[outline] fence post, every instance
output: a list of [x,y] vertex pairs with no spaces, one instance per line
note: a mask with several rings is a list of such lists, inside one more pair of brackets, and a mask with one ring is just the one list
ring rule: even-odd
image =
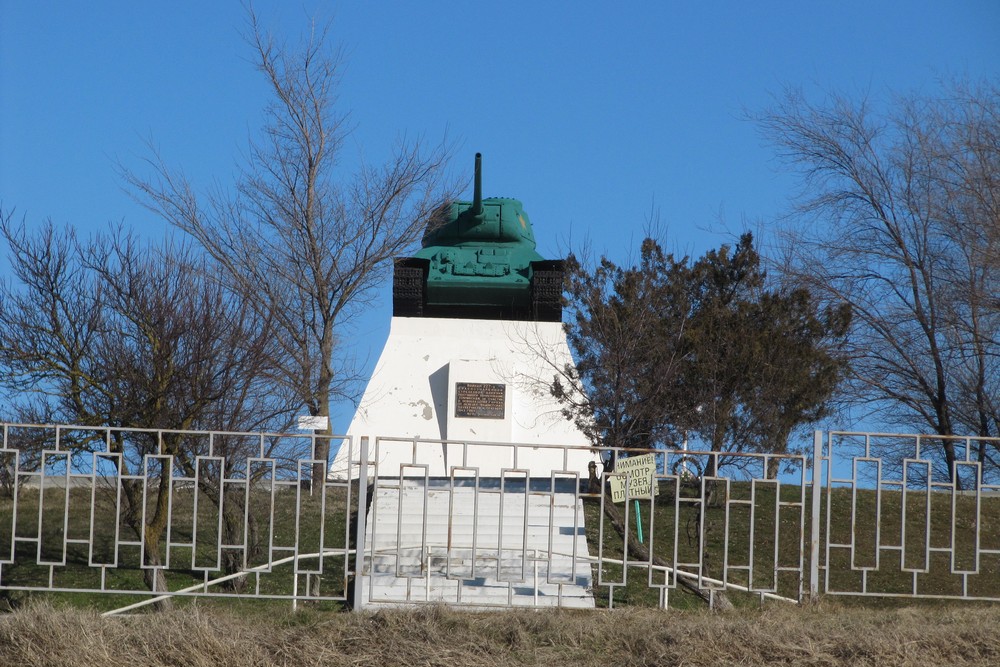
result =
[[821,505],[820,500],[821,486],[823,431],[815,430],[812,462],[811,499],[811,518],[809,568],[809,597],[811,602],[817,602],[819,597],[819,565],[820,543],[820,521]]
[[[355,559],[355,576],[353,586],[353,609],[359,612],[362,608],[363,570],[365,547],[366,525],[366,518],[368,499],[368,473],[369,439],[366,435],[360,438],[359,467],[358,483],[359,482],[357,517],[355,541],[356,548]],[[350,462],[348,462],[348,479],[350,475]]]

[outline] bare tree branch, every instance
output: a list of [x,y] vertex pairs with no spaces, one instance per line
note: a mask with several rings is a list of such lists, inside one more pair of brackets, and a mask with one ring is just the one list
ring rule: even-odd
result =
[[[997,234],[1000,224],[1000,93],[995,83],[971,84],[953,80],[938,97],[914,96],[896,98],[886,112],[876,113],[869,100],[852,101],[840,96],[823,105],[812,104],[793,90],[755,119],[781,155],[802,176],[803,190],[785,233],[786,258],[781,269],[786,280],[808,287],[829,303],[848,303],[856,315],[849,340],[854,400],[877,405],[882,419],[898,425],[946,435],[962,433],[994,437],[1000,428],[995,397],[1000,389],[1000,294]],[[956,455],[950,440],[942,439],[948,472],[952,470]]]
[[[154,150],[147,164],[153,174],[149,178],[123,167],[122,174],[140,201],[190,237],[223,268],[220,278],[228,289],[270,321],[276,341],[275,380],[293,391],[312,415],[329,416],[331,400],[356,397],[358,375],[348,367],[341,349],[347,326],[387,276],[392,259],[414,247],[450,192],[442,182],[448,152],[443,145],[427,148],[420,142],[400,141],[386,163],[374,167],[363,162],[353,174],[341,173],[342,147],[350,129],[335,97],[341,68],[340,54],[330,50],[330,25],[314,26],[301,46],[288,49],[268,33],[251,7],[247,9],[247,41],[272,94],[263,131],[251,144],[242,174],[231,194],[218,191],[199,198],[183,175],[167,166]],[[328,461],[328,440],[324,440],[315,457]],[[316,464],[314,475],[323,475],[323,464]]]

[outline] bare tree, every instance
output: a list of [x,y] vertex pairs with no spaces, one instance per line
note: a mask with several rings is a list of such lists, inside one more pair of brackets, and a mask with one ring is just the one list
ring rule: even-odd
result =
[[[1000,435],[1000,263],[1000,103],[1000,88],[977,87],[959,81],[948,103],[928,104],[909,101],[903,106],[903,128],[913,137],[922,160],[919,166],[921,181],[933,195],[929,204],[943,239],[938,248],[943,266],[940,277],[945,316],[949,328],[948,345],[958,350],[955,374],[957,389],[952,401],[955,411],[955,421],[964,432],[990,438]],[[1000,458],[980,440],[978,459],[1000,470]]]
[[213,276],[213,266],[168,243],[156,249],[140,244],[133,234],[119,230],[80,243],[71,228],[59,229],[47,222],[33,232],[7,214],[0,221],[0,233],[10,246],[14,281],[0,287],[0,362],[4,370],[2,384],[16,410],[33,412],[47,421],[157,429],[230,428],[241,425],[248,429],[271,428],[286,424],[293,407],[290,399],[269,385],[272,338],[269,323],[244,304],[232,298]]
[[[17,421],[149,429],[248,428],[277,430],[287,425],[296,403],[269,384],[272,337],[267,321],[228,294],[211,275],[211,266],[168,244],[156,249],[139,245],[134,236],[120,231],[80,243],[71,229],[58,229],[48,222],[33,233],[7,215],[0,222],[0,232],[9,244],[15,280],[0,287],[0,385],[9,395],[13,416]],[[152,466],[155,492],[144,499],[142,484],[134,479],[122,479],[124,522],[145,539],[145,565],[159,566],[159,546],[168,522],[170,482],[175,466],[194,478],[196,456],[207,453],[203,443],[176,433],[112,431],[110,444],[84,431],[63,441],[72,443],[75,457],[110,446],[121,476],[139,475]],[[238,502],[221,503],[222,485],[200,477],[198,482],[214,503],[222,506],[231,533],[242,523],[243,509]],[[228,465],[245,452],[224,439],[213,444],[213,455],[225,457]],[[166,590],[161,569],[144,569],[148,585],[155,590]],[[226,570],[236,571],[241,564],[231,559]],[[225,535],[229,544],[240,542],[234,535]],[[147,500],[152,508],[142,511]]]
[[[876,404],[880,418],[905,428],[929,429],[942,437],[962,432],[995,437],[999,425],[996,398],[1000,376],[1000,320],[997,316],[997,230],[1000,226],[1000,90],[993,82],[974,85],[954,81],[938,96],[898,97],[885,112],[875,111],[872,99],[851,100],[839,95],[826,104],[814,104],[792,90],[756,119],[783,158],[801,173],[804,187],[785,233],[785,276],[833,303],[848,303],[855,314],[849,340],[854,398]],[[958,454],[951,439],[942,440],[945,470],[951,476]]]
[[[446,151],[442,146],[427,152],[419,142],[399,144],[386,164],[374,167],[363,163],[354,174],[342,175],[338,169],[348,128],[334,100],[340,65],[338,57],[330,53],[328,29],[315,30],[297,51],[278,46],[250,10],[248,37],[257,65],[267,81],[272,95],[261,139],[250,145],[247,163],[233,193],[198,196],[184,176],[168,167],[157,154],[149,161],[155,175],[148,179],[126,169],[123,174],[142,202],[192,238],[222,267],[225,285],[271,321],[278,344],[275,381],[292,389],[311,415],[329,417],[331,400],[355,397],[356,377],[340,349],[346,325],[384,278],[394,256],[401,255],[417,242],[447,196],[441,187]],[[329,455],[329,439],[318,440],[314,478],[322,478]]]

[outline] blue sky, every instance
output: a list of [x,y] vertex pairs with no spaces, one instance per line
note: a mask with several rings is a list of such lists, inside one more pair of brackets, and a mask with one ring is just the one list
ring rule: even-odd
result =
[[[651,210],[657,209],[671,250],[696,255],[780,214],[796,191],[796,179],[784,172],[743,112],[760,110],[786,86],[801,87],[814,100],[828,91],[884,96],[893,92],[934,91],[939,80],[954,76],[996,77],[1000,68],[1000,0],[933,1],[750,2],[383,2],[254,2],[262,21],[293,40],[307,28],[310,16],[332,18],[334,44],[343,49],[345,65],[339,98],[355,129],[346,145],[345,167],[362,154],[371,162],[384,157],[398,136],[449,139],[455,146],[454,174],[470,177],[473,153],[484,153],[484,194],[520,198],[531,216],[542,255],[555,256],[588,238],[597,251],[624,259],[637,245]],[[230,184],[247,137],[258,129],[268,92],[240,36],[245,19],[239,2],[174,2],[0,0],[0,203],[33,225],[47,218],[90,232],[121,221],[154,239],[168,233],[161,222],[124,193],[115,163],[140,166],[147,139],[198,185]],[[385,295],[358,328],[357,351],[373,365],[386,335],[390,309]],[[0,276],[8,272],[7,257],[0,257]]]

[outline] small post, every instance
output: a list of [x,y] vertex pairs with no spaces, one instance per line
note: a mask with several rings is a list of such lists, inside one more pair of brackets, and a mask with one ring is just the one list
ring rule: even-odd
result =
[[[316,443],[316,431],[314,428],[311,432],[311,455],[310,453],[311,460],[315,461],[317,456]],[[315,484],[315,480],[312,474],[310,474],[309,492],[309,496],[313,498]]]
[[643,533],[641,511],[639,501],[638,499],[634,499],[634,504],[636,516],[636,524],[638,535],[638,539],[640,544],[644,544],[644,537]]
[[823,433],[819,430],[814,430],[814,444],[812,461],[811,500],[811,514],[810,547],[809,597],[811,602],[816,603],[819,597],[819,565],[820,543],[820,513],[821,505],[820,501],[821,485],[822,457]]
[[[368,471],[369,439],[366,435],[360,438],[359,467],[358,480],[359,484],[357,517],[355,541],[356,546],[355,561],[355,576],[353,589],[354,611],[362,611],[362,577],[364,561],[366,528],[366,514],[368,499]],[[350,463],[347,468],[350,470]]]

